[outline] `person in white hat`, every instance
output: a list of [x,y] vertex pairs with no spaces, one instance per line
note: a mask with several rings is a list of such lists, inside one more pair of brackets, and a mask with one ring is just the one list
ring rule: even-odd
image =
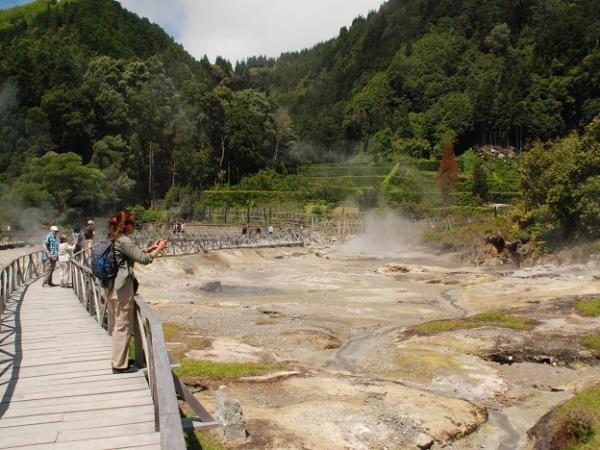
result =
[[48,271],[45,277],[42,286],[44,287],[51,286],[57,286],[52,281],[53,274],[58,258],[58,253],[59,245],[57,235],[60,229],[54,225],[50,227],[50,232],[44,237],[43,244],[44,258],[48,266]]
[[89,260],[91,253],[91,249],[93,245],[96,234],[96,230],[94,225],[94,221],[90,219],[86,222],[86,226],[83,232],[84,237],[83,244],[84,256],[84,260]]

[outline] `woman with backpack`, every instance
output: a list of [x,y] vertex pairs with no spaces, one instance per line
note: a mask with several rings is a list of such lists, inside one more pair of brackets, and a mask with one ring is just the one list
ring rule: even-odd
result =
[[135,215],[132,211],[122,210],[109,220],[110,239],[114,244],[114,254],[118,268],[117,274],[111,286],[103,291],[103,296],[107,302],[108,322],[109,333],[112,337],[112,373],[129,373],[138,370],[135,366],[129,364],[128,350],[132,327],[131,321],[134,297],[138,285],[133,272],[135,262],[145,265],[149,264],[166,249],[167,242],[161,239],[142,251],[129,236],[134,232]]

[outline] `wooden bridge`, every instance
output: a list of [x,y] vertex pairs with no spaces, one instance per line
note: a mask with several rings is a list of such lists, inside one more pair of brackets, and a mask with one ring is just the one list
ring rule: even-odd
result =
[[146,247],[158,238],[164,238],[168,240],[168,247],[163,256],[182,256],[218,250],[233,249],[253,249],[279,247],[291,247],[304,246],[304,242],[309,236],[300,232],[277,232],[270,235],[265,232],[259,234],[253,233],[243,235],[239,233],[210,233],[202,234],[196,233],[175,235],[171,233],[161,233],[157,230],[153,232],[149,230],[136,233],[131,238],[142,247]]
[[[146,369],[136,373],[114,375],[111,370],[111,338],[99,325],[105,325],[105,308],[97,281],[87,267],[76,262],[72,264],[73,291],[59,288],[42,288],[40,277],[44,272],[41,251],[17,259],[0,271],[0,448],[37,449],[73,449],[156,448],[180,450],[186,449],[182,429],[210,429],[218,425],[209,414],[172,372],[159,318],[140,296],[136,296],[134,337],[136,365]],[[196,413],[196,417],[181,419],[177,398],[185,401]]]
[[[100,294],[100,286],[88,267],[75,260],[71,266],[72,290],[58,288],[42,288],[40,278],[45,273],[42,252],[35,252],[16,259],[0,270],[0,448],[35,449],[91,449],[140,448],[185,450],[184,431],[216,428],[218,424],[172,371],[159,318],[139,294],[135,298],[133,343],[136,365],[145,370],[129,374],[111,374],[111,339],[106,332],[105,304]],[[226,248],[302,245],[302,236],[268,236],[258,240],[233,236],[205,237],[198,239],[171,237],[169,254],[173,256]],[[185,401],[195,413],[195,417],[181,417],[178,401]],[[149,235],[138,235],[137,240],[141,243],[154,237]]]

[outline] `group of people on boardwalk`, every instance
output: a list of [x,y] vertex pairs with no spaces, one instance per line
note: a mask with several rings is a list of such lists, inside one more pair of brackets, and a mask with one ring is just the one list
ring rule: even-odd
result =
[[71,258],[83,259],[89,256],[96,234],[94,223],[91,219],[87,221],[83,230],[78,226],[74,227],[72,232],[70,238],[63,234],[59,235],[60,230],[58,226],[54,225],[50,227],[49,233],[45,235],[42,246],[43,250],[43,258],[47,265],[48,271],[43,283],[43,287],[53,287],[58,285],[53,282],[53,274],[58,263],[61,270],[60,279],[60,287],[68,287]]
[[[127,210],[122,210],[110,219],[108,236],[115,260],[116,272],[109,283],[101,283],[102,298],[106,305],[108,330],[112,338],[112,372],[116,374],[133,372],[138,369],[132,364],[128,354],[129,342],[132,332],[132,322],[134,298],[138,285],[133,269],[136,262],[142,264],[149,264],[167,248],[167,240],[158,240],[146,248],[140,249],[129,236],[135,231],[135,214]],[[93,220],[88,220],[83,230],[79,227],[74,228],[70,239],[65,235],[59,235],[60,229],[55,225],[51,226],[43,241],[43,256],[47,264],[48,271],[43,282],[44,287],[57,286],[51,278],[58,262],[61,268],[61,286],[67,288],[71,257],[87,263],[94,258],[92,249],[96,238],[96,231]]]

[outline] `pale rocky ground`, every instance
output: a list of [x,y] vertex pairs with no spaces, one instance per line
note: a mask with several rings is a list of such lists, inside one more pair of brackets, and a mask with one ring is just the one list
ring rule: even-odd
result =
[[[16,258],[20,256],[28,254],[38,250],[38,247],[28,246],[26,247],[0,250],[0,267],[4,267],[5,265],[9,263]],[[41,244],[39,248],[41,250]]]
[[[188,357],[211,360],[281,362],[287,367],[284,373],[226,384],[226,391],[241,402],[247,419],[248,441],[231,447],[254,449],[414,449],[424,433],[434,439],[433,448],[470,449],[512,449],[529,447],[526,432],[543,414],[581,388],[600,380],[600,370],[595,367],[595,357],[578,344],[578,336],[598,331],[600,321],[579,317],[571,306],[577,297],[600,294],[600,283],[593,278],[593,270],[585,266],[519,268],[502,266],[487,269],[459,263],[450,255],[437,254],[408,242],[390,242],[388,237],[379,235],[369,241],[361,239],[324,248],[243,250],[161,259],[146,267],[137,268],[142,294],[153,303],[163,321],[180,324],[209,339],[209,344],[188,353]],[[524,332],[486,327],[418,337],[406,328],[424,322],[504,309],[539,321],[533,332]],[[213,387],[196,395],[211,409]],[[222,291],[204,292],[202,284],[220,280]],[[495,363],[494,357],[514,354],[514,365]]]

